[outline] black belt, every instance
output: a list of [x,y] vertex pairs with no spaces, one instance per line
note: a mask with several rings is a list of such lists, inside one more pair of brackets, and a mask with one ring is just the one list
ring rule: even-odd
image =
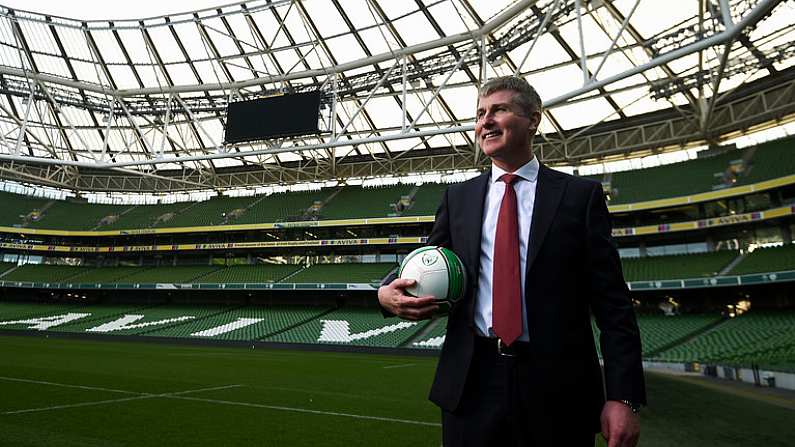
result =
[[475,336],[475,347],[482,352],[495,356],[512,357],[529,357],[531,354],[531,346],[529,342],[515,341],[509,346],[506,345],[498,338]]

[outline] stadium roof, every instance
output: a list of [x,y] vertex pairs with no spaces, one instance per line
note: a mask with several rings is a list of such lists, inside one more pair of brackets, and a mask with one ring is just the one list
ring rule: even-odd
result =
[[[641,155],[694,144],[717,143],[728,136],[790,120],[795,114],[795,9],[792,2],[769,0],[701,0],[672,2],[601,0],[481,0],[421,0],[396,2],[381,0],[255,0],[176,14],[138,19],[100,20],[61,17],[0,6],[0,178],[84,191],[164,191],[213,189],[480,168],[488,165],[472,137],[477,86],[486,79],[515,72],[527,78],[541,93],[546,109],[535,151],[545,163],[576,165],[612,158]],[[320,134],[240,144],[224,144],[225,112],[228,102],[310,90],[321,90]]]

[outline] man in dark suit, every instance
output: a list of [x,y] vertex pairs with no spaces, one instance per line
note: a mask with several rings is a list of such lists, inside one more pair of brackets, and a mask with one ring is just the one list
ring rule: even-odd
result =
[[[633,447],[640,435],[637,412],[645,400],[639,332],[613,240],[608,212],[600,183],[556,172],[539,163],[532,152],[532,140],[541,118],[541,100],[533,88],[520,77],[504,77],[489,81],[480,89],[475,137],[484,154],[492,159],[492,168],[481,176],[448,188],[439,208],[428,244],[449,247],[463,260],[470,280],[467,295],[452,309],[430,399],[442,409],[443,437],[445,446],[594,446],[594,434],[601,430],[610,447]],[[430,318],[437,309],[430,297],[409,297],[403,290],[414,282],[391,276],[379,290],[378,297],[384,312],[413,320]],[[591,314],[601,330],[600,345],[604,360],[604,382],[592,335]]]

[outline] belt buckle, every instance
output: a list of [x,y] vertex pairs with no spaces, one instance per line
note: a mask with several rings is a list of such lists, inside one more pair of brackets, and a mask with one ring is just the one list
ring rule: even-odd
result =
[[508,346],[504,344],[500,338],[496,338],[497,347],[497,351],[500,356],[505,357],[517,357],[517,355],[503,351],[503,348],[509,348]]

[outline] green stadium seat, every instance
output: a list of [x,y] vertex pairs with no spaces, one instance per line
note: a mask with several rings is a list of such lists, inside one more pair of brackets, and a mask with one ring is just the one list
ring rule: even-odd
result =
[[[787,138],[761,144],[754,148],[753,156],[749,156],[748,149],[733,150],[711,157],[703,158],[651,168],[612,173],[610,184],[613,191],[610,204],[614,205],[683,196],[710,191],[724,187],[745,185],[793,174],[795,170],[795,139]],[[732,163],[745,158],[751,158],[744,171],[733,176],[733,181],[726,183],[721,175],[729,170]],[[684,171],[688,172],[686,176],[678,175]]]
[[435,215],[444,194],[449,185],[445,184],[428,183],[419,187],[414,197],[414,201],[409,209],[403,211],[402,215],[407,216],[430,216]]
[[433,321],[428,324],[433,325],[427,333],[422,335],[422,337],[413,340],[413,342],[407,347],[418,349],[441,349],[443,343],[445,338],[447,326],[447,316],[443,316],[434,321]]
[[212,272],[197,279],[195,282],[200,283],[270,283],[277,282],[302,268],[300,266],[289,264],[260,264],[258,265],[238,265],[226,267]]
[[323,207],[320,211],[320,220],[380,217],[386,217],[390,215],[397,214],[396,210],[392,205],[399,202],[402,196],[409,195],[414,186],[401,184],[390,186],[368,187],[351,186],[339,188],[338,192]]
[[312,220],[315,216],[311,213],[306,212],[313,206],[316,201],[322,202],[332,193],[328,190],[323,190],[319,191],[306,191],[277,193],[259,198],[246,213],[234,222],[239,224],[262,223],[271,223],[289,221],[295,221]]
[[166,222],[178,214],[184,209],[194,204],[183,202],[181,203],[155,205],[144,205],[132,206],[119,215],[118,219],[100,227],[99,230],[145,229],[153,227],[161,223]]
[[[234,309],[230,309],[202,318],[160,329],[156,329],[146,333],[147,336],[180,337],[220,340],[254,341],[283,331],[310,321],[329,311],[329,308],[302,306],[288,306],[282,305],[265,307],[259,306],[250,306]],[[238,327],[230,326],[238,322]]]
[[[302,220],[384,217],[396,212],[390,205],[399,201],[402,196],[414,194],[410,206],[398,214],[409,216],[434,215],[448,185],[428,183],[418,187],[404,184],[366,188],[355,186],[322,189],[317,191],[289,192],[249,197],[217,197],[206,201],[157,205],[109,205],[37,198],[0,191],[4,209],[0,219],[0,225],[69,230],[109,230],[231,224],[265,223]],[[734,149],[719,155],[651,168],[591,176],[601,182],[608,176],[611,192],[611,205],[623,204],[690,195],[730,186],[745,185],[790,175],[795,171],[795,138],[789,137],[741,150]],[[727,176],[730,181],[725,181],[724,176],[737,161],[742,161],[744,170]],[[316,201],[324,205],[316,213],[308,212]],[[688,172],[687,176],[677,175],[684,170]]]
[[386,347],[397,347],[401,346],[427,325],[428,321],[418,322],[411,322],[395,319],[385,319],[379,311],[371,309],[339,309],[334,311],[298,327],[263,339],[267,341],[294,343],[312,343]]
[[659,256],[648,256],[637,258],[625,258],[621,259],[625,280],[630,281],[644,281],[673,279],[696,278],[714,276],[724,268],[730,264],[732,260],[738,256],[738,252],[726,250],[708,253]]
[[54,283],[67,281],[74,277],[90,270],[90,267],[73,266],[63,265],[31,264],[25,264],[3,275],[2,280],[9,281]]
[[221,267],[215,266],[162,266],[156,267],[143,268],[136,272],[128,275],[123,278],[123,283],[190,283],[195,281],[206,275],[221,269]]
[[[71,311],[78,306],[75,304],[63,304],[41,303],[20,302],[0,301],[0,322],[47,316]],[[24,329],[23,325],[0,325],[0,329]]]
[[357,264],[349,263],[342,263],[340,264],[316,264],[300,271],[282,281],[292,283],[379,283],[397,265],[392,263],[361,263]]
[[792,330],[795,325],[795,312],[790,311],[770,312],[750,311],[735,318],[729,319],[706,332],[672,348],[659,353],[655,358],[666,361],[735,364],[749,365],[754,362],[761,365],[795,363],[795,334]]
[[757,249],[750,253],[732,269],[731,274],[739,275],[755,273],[775,272],[789,270],[795,270],[795,244],[790,243],[782,246]]
[[[691,314],[667,316],[663,315],[636,315],[641,338],[643,356],[652,355],[661,349],[682,341],[699,333],[721,321],[721,316],[714,314]],[[601,356],[600,347],[598,342],[600,332],[594,319],[592,322],[592,326],[597,344],[597,349]]]
[[46,228],[66,230],[76,230],[80,231],[101,229],[103,220],[108,220],[118,216],[131,207],[126,205],[109,205],[90,203],[78,203],[58,200],[52,203],[43,213],[41,218],[34,222],[29,223],[26,227],[35,228]]
[[49,199],[40,198],[0,191],[0,201],[3,205],[2,213],[0,213],[0,226],[23,226],[26,222],[30,222],[30,218],[35,216],[52,201]]

